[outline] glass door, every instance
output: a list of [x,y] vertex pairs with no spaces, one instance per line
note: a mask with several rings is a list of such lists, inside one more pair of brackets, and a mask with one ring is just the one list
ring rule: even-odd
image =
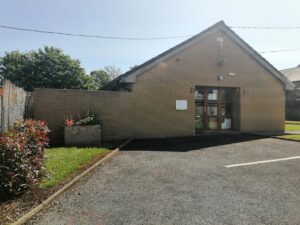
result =
[[222,100],[221,105],[222,109],[221,116],[221,129],[224,130],[228,130],[232,129],[232,117],[233,99],[233,90],[231,89],[223,89],[222,91],[221,89],[221,94]]
[[218,99],[218,89],[213,89],[209,88],[207,94],[207,129],[210,130],[217,130],[218,128],[218,106],[219,102]]
[[205,108],[204,102],[205,90],[203,89],[199,89],[195,91],[195,127],[196,131],[199,131],[204,130],[205,127],[204,126],[205,121],[204,120],[204,106]]
[[228,130],[232,129],[232,110],[233,88],[224,88],[202,87],[196,87],[195,92],[195,131],[198,132],[208,130]]

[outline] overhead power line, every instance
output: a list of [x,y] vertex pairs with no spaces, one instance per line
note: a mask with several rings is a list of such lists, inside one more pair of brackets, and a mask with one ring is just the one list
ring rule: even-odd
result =
[[[156,40],[171,39],[175,39],[192,37],[194,35],[179,35],[171,36],[151,37],[132,37],[112,36],[99,35],[83,34],[69,33],[63,32],[53,31],[34,29],[17,27],[2,25],[0,25],[0,28],[14,30],[29,32],[41,33],[48,34],[60,35],[77,37],[92,38],[108,39],[123,40]],[[230,28],[235,29],[268,29],[266,30],[274,29],[278,29],[282,30],[287,29],[291,30],[292,29],[300,29],[300,27],[294,26],[296,27],[270,27],[264,26],[266,27],[246,26],[229,26]]]
[[[49,31],[43,30],[24,28],[1,25],[0,24],[0,28],[7,29],[29,32],[31,32],[49,34],[60,35],[77,37],[92,38],[106,39],[121,40],[132,40],[136,41],[147,40],[157,40],[170,39],[187,38],[192,36],[194,35],[182,35],[172,36],[150,37],[131,37],[111,36],[93,35],[83,34],[69,33],[53,31]],[[229,26],[230,28],[235,29],[300,29],[300,27],[261,27],[241,26]],[[296,51],[300,51],[300,48],[296,48],[294,49],[270,50],[271,51],[260,51],[259,53],[263,54],[274,53],[287,52]]]
[[34,29],[25,28],[15,27],[10,26],[0,25],[0,28],[15,30],[30,32],[42,33],[59,35],[70,36],[78,37],[91,38],[109,39],[124,40],[155,40],[170,39],[185,38],[193,36],[191,35],[184,35],[172,36],[152,37],[129,37],[111,36],[93,35],[83,34],[69,33],[53,31],[40,30]]
[[262,54],[270,53],[274,53],[287,52],[296,51],[300,51],[300,48],[296,48],[294,49],[288,49],[276,50],[264,51],[258,52]]

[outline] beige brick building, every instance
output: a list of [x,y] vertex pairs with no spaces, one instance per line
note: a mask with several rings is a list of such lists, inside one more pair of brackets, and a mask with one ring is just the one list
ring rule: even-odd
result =
[[64,115],[89,110],[94,111],[98,116],[103,126],[103,138],[107,140],[132,137],[141,138],[179,136],[189,136],[201,132],[211,131],[215,132],[226,131],[249,132],[280,132],[284,130],[285,110],[285,89],[293,89],[293,84],[221,21],[204,31],[115,79],[100,91],[96,92],[67,90],[36,89],[34,96],[34,113],[37,119],[46,119],[53,131],[52,136],[59,143]]

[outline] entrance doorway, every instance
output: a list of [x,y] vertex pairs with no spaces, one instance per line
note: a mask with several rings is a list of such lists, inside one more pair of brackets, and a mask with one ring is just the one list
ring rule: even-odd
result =
[[236,88],[207,87],[196,86],[195,91],[195,131],[198,132],[210,130],[232,130],[233,124],[233,96]]

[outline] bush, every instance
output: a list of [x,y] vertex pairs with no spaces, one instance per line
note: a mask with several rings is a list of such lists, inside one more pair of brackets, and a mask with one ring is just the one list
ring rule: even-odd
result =
[[44,150],[48,143],[48,128],[45,122],[32,120],[19,120],[15,122],[13,129],[3,134],[0,139],[0,201],[10,196],[22,193],[32,185],[37,184],[41,175],[42,165],[44,158]]

